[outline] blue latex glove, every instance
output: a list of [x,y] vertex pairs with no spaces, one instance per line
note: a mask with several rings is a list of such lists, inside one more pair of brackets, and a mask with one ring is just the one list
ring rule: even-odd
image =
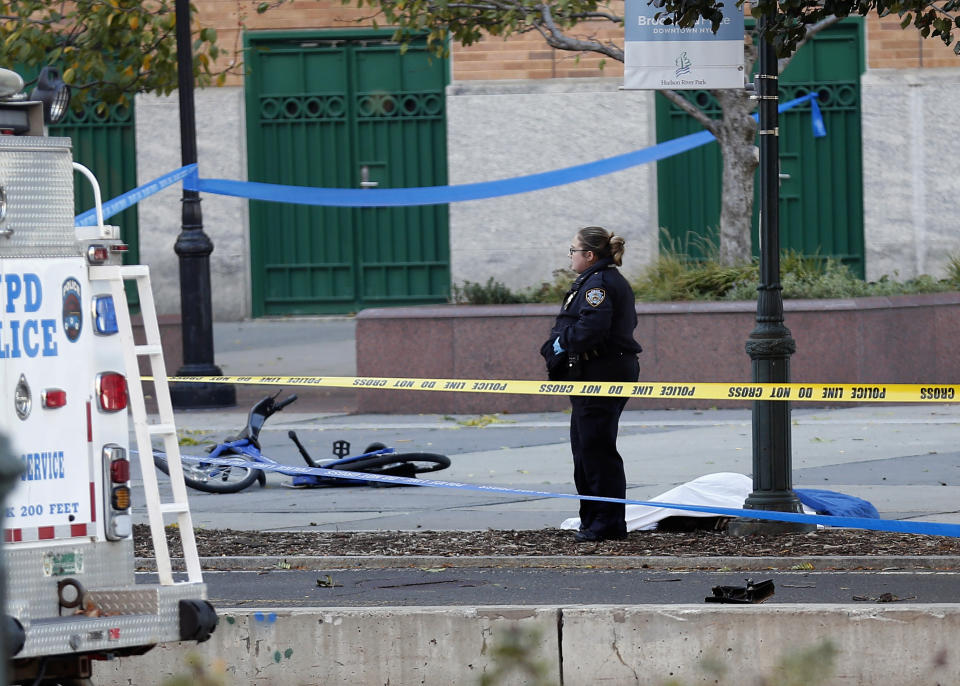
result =
[[562,347],[559,342],[559,337],[557,337],[553,343],[553,349],[554,353],[558,355],[565,351]]

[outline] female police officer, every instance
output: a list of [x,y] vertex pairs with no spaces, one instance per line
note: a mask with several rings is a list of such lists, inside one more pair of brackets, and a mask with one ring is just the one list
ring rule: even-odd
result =
[[[642,349],[632,335],[637,323],[633,290],[616,268],[621,265],[625,240],[600,227],[587,227],[579,230],[570,248],[571,266],[579,275],[564,298],[561,309],[548,339],[540,350],[546,359],[551,379],[635,382],[639,374],[637,355]],[[619,418],[628,399],[620,397],[571,396],[572,411],[570,435],[574,464],[574,481],[579,494],[625,499],[626,483],[622,459],[616,448]],[[580,500],[581,526],[574,539],[580,542],[591,542],[626,537],[624,504]]]

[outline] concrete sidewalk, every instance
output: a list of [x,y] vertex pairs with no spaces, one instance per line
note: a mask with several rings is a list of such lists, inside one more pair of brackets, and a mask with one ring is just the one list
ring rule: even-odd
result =
[[[794,404],[792,415],[794,486],[838,491],[870,500],[885,518],[960,523],[960,405],[891,406],[879,404],[823,409]],[[419,450],[450,455],[453,465],[437,475],[446,480],[532,490],[574,493],[566,412],[492,417],[433,415],[352,415],[348,388],[342,394],[310,395],[311,389],[290,388],[302,398],[266,424],[262,442],[265,453],[287,464],[303,464],[285,433],[293,428],[315,457],[328,457],[332,441],[341,438],[351,441],[354,455],[375,440],[403,451]],[[521,497],[439,489],[394,488],[386,489],[355,488],[298,490],[281,488],[290,478],[270,474],[266,490],[255,487],[239,494],[214,496],[190,492],[195,521],[202,526],[294,530],[388,530],[533,529],[557,525],[577,511],[575,500]],[[717,472],[751,473],[751,419],[748,403],[740,410],[644,411],[642,400],[633,399],[623,417],[619,445],[628,476],[628,498],[646,499],[702,475]],[[216,361],[227,374],[318,375],[354,375],[353,321],[350,317],[242,322],[215,325]],[[241,405],[234,409],[177,412],[177,428],[195,441],[220,439],[243,426],[251,400],[280,389],[238,386]]]
[[[215,362],[226,375],[273,375],[356,376],[355,319],[348,317],[310,317],[214,323]],[[356,411],[356,392],[351,389],[328,388],[324,389],[300,388],[295,390],[300,399],[296,407],[299,412],[316,411],[349,413]],[[238,408],[243,412],[271,389],[257,386],[237,385]]]

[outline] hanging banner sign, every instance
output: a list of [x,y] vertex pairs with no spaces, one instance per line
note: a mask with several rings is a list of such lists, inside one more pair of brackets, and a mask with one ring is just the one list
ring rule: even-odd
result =
[[659,8],[645,0],[625,0],[625,19],[624,90],[663,90],[744,88],[744,13],[731,2],[723,7],[724,16],[716,34],[712,31],[712,22],[701,18],[693,28],[682,28],[655,18]]

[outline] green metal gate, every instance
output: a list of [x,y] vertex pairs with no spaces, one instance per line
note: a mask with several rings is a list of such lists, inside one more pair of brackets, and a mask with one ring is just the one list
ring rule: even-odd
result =
[[[448,80],[447,62],[429,55],[423,43],[413,43],[405,52],[383,31],[248,33],[246,100],[249,179],[253,181],[317,187],[386,188],[445,185],[447,181],[446,123],[444,90]],[[336,208],[250,201],[250,220],[253,315],[344,313],[372,306],[443,302],[449,295],[448,207],[443,205],[402,208]]]
[[[780,159],[782,179],[780,189],[780,231],[782,248],[806,255],[833,256],[845,262],[860,278],[864,276],[860,80],[864,69],[862,20],[849,18],[820,33],[796,55],[780,78],[781,103],[817,90],[827,133],[826,138],[813,138],[809,102],[780,114]],[[721,194],[721,165],[719,145],[712,143],[658,163],[658,201],[662,243],[698,258],[718,240]],[[657,138],[660,142],[703,129],[693,119],[657,94]],[[708,91],[689,91],[684,93],[712,118],[720,115],[719,105]],[[755,193],[753,248],[757,255],[757,198]]]

